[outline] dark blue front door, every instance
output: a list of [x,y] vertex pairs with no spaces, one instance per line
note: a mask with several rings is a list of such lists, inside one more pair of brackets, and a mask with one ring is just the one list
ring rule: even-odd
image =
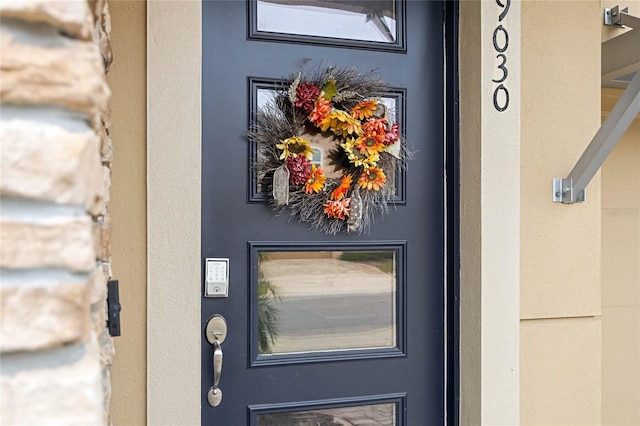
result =
[[[443,2],[423,1],[266,0],[262,1],[203,1],[202,255],[204,284],[207,258],[228,259],[228,297],[206,297],[203,283],[202,316],[202,424],[219,426],[260,425],[433,425],[445,423],[445,239],[445,128]],[[395,193],[387,215],[376,214],[369,232],[328,234],[289,217],[288,209],[276,216],[260,183],[263,178],[253,165],[261,155],[246,135],[259,106],[265,106],[281,80],[328,66],[366,73],[372,70],[390,86],[391,93],[383,96],[415,156],[405,169],[397,169]],[[218,350],[224,352],[219,387],[223,395],[219,405],[211,407],[206,396],[213,383],[213,346],[205,337],[206,324],[213,315],[221,315],[227,323],[227,336]],[[327,155],[320,146],[314,154]]]

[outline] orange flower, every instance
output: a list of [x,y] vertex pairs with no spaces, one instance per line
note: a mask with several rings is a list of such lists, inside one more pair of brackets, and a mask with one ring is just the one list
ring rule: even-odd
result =
[[384,185],[386,181],[386,177],[383,170],[379,168],[375,168],[371,167],[364,170],[357,182],[360,187],[364,189],[378,191]]
[[317,167],[314,163],[308,179],[304,186],[305,193],[309,194],[316,193],[320,192],[324,187],[326,177],[324,176],[322,168]]
[[342,177],[340,185],[332,191],[330,198],[332,200],[340,200],[345,197],[349,190],[351,186],[352,182],[352,175],[347,175]]
[[375,139],[379,141],[380,143],[384,143],[385,139],[386,127],[386,119],[370,119],[362,125],[362,129],[366,137]]
[[350,211],[349,210],[350,198],[344,198],[346,199],[330,201],[324,205],[324,212],[327,216],[343,220],[350,215]]
[[372,117],[377,108],[377,101],[373,100],[366,100],[357,104],[350,112],[353,117],[359,120],[361,120]]
[[332,103],[321,96],[315,102],[315,108],[311,112],[308,117],[311,122],[316,126],[320,126],[321,122],[326,118],[331,110]]

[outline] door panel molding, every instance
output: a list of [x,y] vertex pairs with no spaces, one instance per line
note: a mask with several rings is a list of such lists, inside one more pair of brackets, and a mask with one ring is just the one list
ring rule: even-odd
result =
[[[249,367],[254,367],[295,364],[402,357],[406,357],[407,303],[407,260],[408,254],[407,241],[402,240],[370,241],[352,242],[346,241],[332,242],[328,241],[310,242],[286,241],[266,242],[249,241],[247,245],[248,249],[248,264],[250,293],[249,306],[249,323],[251,327],[248,359],[250,360]],[[257,340],[258,330],[258,270],[259,252],[273,252],[346,251],[392,251],[396,252],[395,261],[395,332],[396,346],[391,348],[349,349],[334,351],[329,350],[300,353],[289,353],[264,356],[259,356]]]

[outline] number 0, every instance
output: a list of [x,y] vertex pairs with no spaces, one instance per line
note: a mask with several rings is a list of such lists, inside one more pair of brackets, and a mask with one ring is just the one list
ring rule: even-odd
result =
[[[507,30],[501,25],[500,25],[494,30],[493,35],[493,43],[495,50],[501,53],[505,52],[507,50],[509,43],[509,36]],[[498,31],[501,31],[504,35],[505,39],[503,47],[498,46],[498,42],[497,37]]]
[[[493,97],[493,101],[495,109],[500,112],[503,112],[508,108],[509,104],[509,93],[506,87],[505,88],[503,84],[501,84],[494,90]],[[505,96],[504,104],[503,106],[499,105],[498,100],[498,93],[499,91],[503,91]]]

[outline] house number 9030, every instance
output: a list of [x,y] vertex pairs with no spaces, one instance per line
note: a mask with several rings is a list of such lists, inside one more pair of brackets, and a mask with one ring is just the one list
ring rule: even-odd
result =
[[509,45],[509,34],[506,28],[500,22],[507,16],[510,6],[511,0],[505,0],[504,3],[500,0],[496,0],[496,4],[503,9],[500,14],[498,20],[499,24],[494,30],[492,39],[494,48],[497,53],[496,58],[499,62],[497,68],[502,74],[496,79],[492,79],[492,82],[497,84],[493,93],[493,103],[496,110],[503,113],[509,106],[509,92],[506,86],[508,76],[507,59],[506,51]]

